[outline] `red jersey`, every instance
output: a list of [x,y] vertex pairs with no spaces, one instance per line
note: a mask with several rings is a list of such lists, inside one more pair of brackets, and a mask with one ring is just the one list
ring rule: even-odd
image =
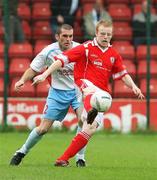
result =
[[116,50],[115,50],[110,46],[107,48],[103,50],[98,44],[95,38],[93,41],[89,41],[76,47],[69,50],[60,55],[57,56],[57,59],[60,59],[63,63],[64,64],[72,62],[76,62],[74,68],[74,78],[77,85],[80,86],[80,79],[86,79],[90,81],[96,86],[106,91],[109,91],[108,86],[110,77],[112,76],[114,80],[115,79],[119,79],[123,77],[127,72],[122,62],[122,58]]

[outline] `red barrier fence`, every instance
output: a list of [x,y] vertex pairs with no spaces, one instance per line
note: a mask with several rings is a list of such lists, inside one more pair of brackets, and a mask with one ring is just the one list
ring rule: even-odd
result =
[[[146,101],[135,100],[131,99],[114,99],[112,105],[111,109],[106,113],[101,115],[102,121],[102,123],[97,130],[108,129],[119,131],[125,133],[139,129],[140,130],[145,130],[147,125],[146,110]],[[8,103],[8,112],[7,121],[8,125],[12,125],[16,127],[17,128],[26,128],[31,129],[38,125],[39,125],[42,114],[43,108],[45,103],[45,99],[31,99],[13,98],[9,98]],[[53,128],[57,128],[61,129],[65,127],[71,130],[75,129],[77,125],[77,120],[74,112],[70,109],[69,112],[65,118],[63,122],[64,123],[55,122]],[[150,129],[156,131],[157,131],[157,123],[156,114],[157,100],[152,99],[150,103]],[[0,100],[0,125],[2,125],[3,115],[3,103],[1,98]]]

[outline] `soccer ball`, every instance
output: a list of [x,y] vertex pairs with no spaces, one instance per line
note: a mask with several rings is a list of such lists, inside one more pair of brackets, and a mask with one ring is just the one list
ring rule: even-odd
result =
[[98,112],[106,112],[111,106],[112,102],[112,98],[110,94],[108,92],[104,91],[96,91],[91,97],[90,101],[90,105],[94,108],[98,110]]

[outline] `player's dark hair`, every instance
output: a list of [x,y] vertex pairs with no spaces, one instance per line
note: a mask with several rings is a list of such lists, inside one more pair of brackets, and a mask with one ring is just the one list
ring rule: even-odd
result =
[[74,28],[70,25],[68,24],[61,24],[63,25],[59,26],[56,32],[57,35],[58,33],[58,35],[62,33],[62,29],[70,30]]

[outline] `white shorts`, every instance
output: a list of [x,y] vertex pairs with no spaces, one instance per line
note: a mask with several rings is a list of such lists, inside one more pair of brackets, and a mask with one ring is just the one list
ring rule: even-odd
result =
[[[83,83],[82,86],[86,88],[87,87],[91,87],[89,88],[94,90],[92,91],[105,91],[101,89],[93,84],[93,83],[86,79],[81,79]],[[102,123],[103,119],[104,118],[102,118],[104,113],[102,112],[98,112],[98,113],[94,121],[96,121],[98,124],[99,125]],[[87,113],[88,115],[86,108],[84,107],[81,117],[82,120],[85,121],[87,120]],[[93,93],[94,92],[90,93],[93,94]]]

